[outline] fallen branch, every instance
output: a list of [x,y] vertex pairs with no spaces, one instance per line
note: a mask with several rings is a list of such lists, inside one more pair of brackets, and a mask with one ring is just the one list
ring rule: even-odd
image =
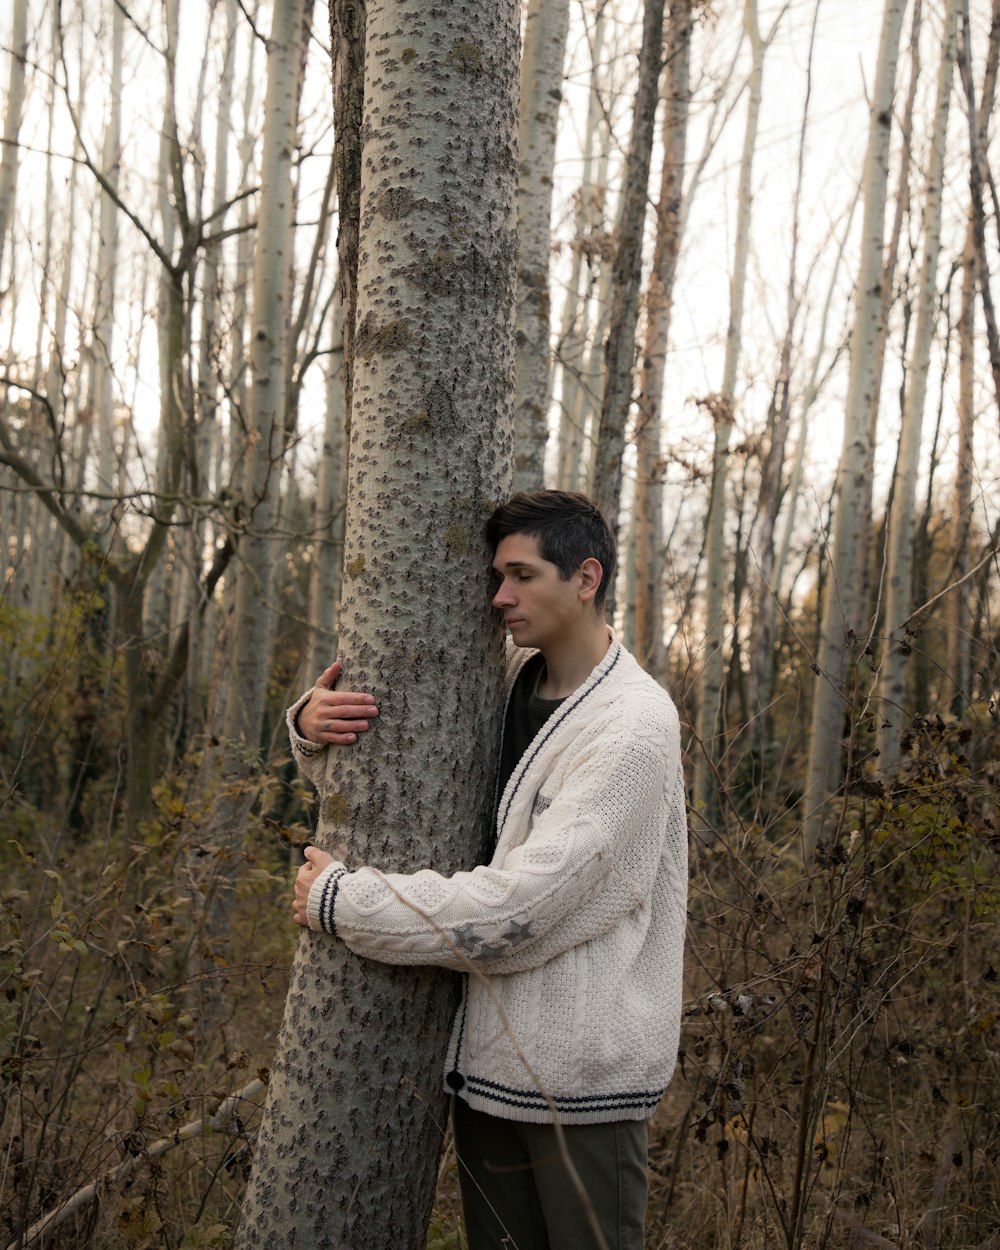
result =
[[7,1250],[17,1250],[21,1247],[28,1247],[42,1235],[56,1228],[82,1207],[86,1206],[97,1199],[101,1190],[131,1174],[142,1160],[154,1158],[190,1139],[227,1126],[238,1104],[264,1089],[264,1082],[256,1078],[223,1101],[213,1115],[191,1122],[144,1148],[139,1155],[128,1159],[104,1173],[96,1180],[84,1186],[28,1228],[25,1233],[10,1243]]

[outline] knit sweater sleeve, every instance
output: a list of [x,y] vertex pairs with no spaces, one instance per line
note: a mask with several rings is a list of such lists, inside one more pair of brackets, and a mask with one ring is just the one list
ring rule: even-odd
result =
[[286,710],[286,724],[294,757],[301,770],[312,783],[319,787],[323,779],[329,746],[315,743],[300,734],[297,727],[297,714],[306,705],[315,688],[311,688]]
[[413,874],[383,873],[367,866],[349,873],[340,862],[328,866],[311,889],[308,907],[310,927],[337,934],[355,953],[384,962],[468,968],[470,959],[487,972],[523,971],[605,931],[647,897],[661,856],[665,797],[671,786],[671,751],[660,735],[623,732],[609,744],[606,737],[581,753],[564,774],[547,807],[538,803],[528,838],[495,863],[448,877],[427,869]]

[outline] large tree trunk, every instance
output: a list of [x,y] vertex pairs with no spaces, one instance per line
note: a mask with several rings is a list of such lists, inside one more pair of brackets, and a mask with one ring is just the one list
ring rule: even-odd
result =
[[[516,169],[517,9],[514,0],[425,10],[417,20],[400,0],[368,2],[365,131],[344,595],[340,642],[345,687],[373,690],[383,712],[374,731],[352,752],[332,752],[327,763],[318,840],[323,846],[346,840],[350,859],[405,871],[431,864],[446,873],[474,863],[488,818],[499,707],[499,636],[488,603],[487,564],[479,527],[509,484]],[[424,1247],[445,1106],[440,1069],[458,988],[451,974],[368,963],[325,936],[305,932],[300,941],[237,1246],[415,1250]]]
[[919,285],[916,324],[888,526],[886,607],[884,615],[886,640],[879,682],[880,701],[878,743],[880,769],[890,778],[898,768],[901,756],[901,737],[907,706],[907,657],[910,650],[906,622],[911,612],[915,537],[914,508],[927,382],[937,303],[937,270],[940,257],[945,147],[952,89],[960,0],[948,0],[945,12],[934,124],[931,139],[924,218],[924,253]]
[[851,689],[856,644],[865,637],[864,608],[860,593],[868,535],[859,532],[867,490],[872,430],[870,417],[875,387],[874,367],[881,308],[882,254],[893,96],[905,0],[885,0],[865,166],[861,262],[855,292],[855,320],[851,335],[851,362],[845,407],[844,438],[838,472],[832,553],[829,574],[824,591],[811,726],[808,771],[802,803],[804,853],[810,860],[826,823],[828,801],[841,785],[843,774],[841,744],[845,717],[852,709]]
[[637,471],[635,506],[635,653],[642,664],[654,674],[659,673],[662,647],[662,508],[661,419],[666,361],[673,304],[673,289],[681,241],[681,211],[690,99],[690,54],[694,18],[692,0],[676,0],[671,4],[666,47],[668,81],[663,122],[663,162],[653,263],[647,298],[646,339],[642,356],[636,429]]
[[616,228],[616,240],[610,321],[605,348],[605,374],[592,487],[593,498],[602,511],[614,533],[618,527],[626,428],[632,397],[635,342],[639,308],[643,239],[662,54],[665,0],[644,0],[642,33],[632,131]]
[[520,78],[518,225],[519,239],[515,373],[515,452],[514,489],[537,490],[543,488],[550,382],[550,309],[549,274],[551,243],[550,219],[557,132],[569,14],[569,0],[530,0],[526,20]]

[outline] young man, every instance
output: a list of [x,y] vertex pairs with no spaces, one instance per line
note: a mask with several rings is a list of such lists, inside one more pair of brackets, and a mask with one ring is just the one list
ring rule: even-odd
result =
[[[294,920],[334,936],[360,955],[388,962],[477,970],[469,976],[447,1054],[444,1083],[454,1094],[454,1123],[469,1250],[579,1250],[598,1245],[591,1223],[596,1216],[609,1250],[642,1250],[645,1207],[647,1121],[671,1077],[678,1044],[687,880],[687,838],[678,723],[672,701],[617,641],[604,620],[604,601],[615,568],[615,541],[599,511],[582,495],[548,491],[515,496],[493,514],[486,528],[497,586],[493,601],[509,631],[506,680],[508,695],[498,769],[495,847],[490,863],[446,878],[429,869],[409,875],[346,867],[312,847],[295,883]],[[306,773],[320,778],[319,746],[356,740],[377,712],[372,697],[333,689],[339,670],[335,664],[288,714],[293,746]],[[555,1121],[590,1201],[581,1204],[561,1156]]]

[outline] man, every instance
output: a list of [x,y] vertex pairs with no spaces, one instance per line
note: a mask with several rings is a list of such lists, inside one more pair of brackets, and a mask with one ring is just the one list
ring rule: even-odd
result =
[[[486,527],[497,587],[493,601],[509,632],[506,680],[508,694],[498,771],[493,856],[471,872],[396,874],[367,866],[351,871],[324,852],[309,847],[295,886],[294,919],[343,941],[357,954],[391,963],[434,964],[470,972],[447,1054],[444,1083],[454,1094],[454,1126],[469,1250],[580,1250],[600,1244],[593,1230],[595,1220],[610,1250],[641,1250],[645,1209],[647,1122],[673,1071],[679,1032],[687,873],[687,836],[677,714],[669,698],[617,641],[604,620],[604,602],[615,568],[615,541],[599,511],[583,495],[547,491],[515,496],[495,512]],[[333,690],[339,670],[334,664],[288,714],[292,742],[304,771],[319,780],[323,746],[354,741],[378,713],[370,696]],[[581,1200],[554,1127],[557,1121],[587,1199]]]

